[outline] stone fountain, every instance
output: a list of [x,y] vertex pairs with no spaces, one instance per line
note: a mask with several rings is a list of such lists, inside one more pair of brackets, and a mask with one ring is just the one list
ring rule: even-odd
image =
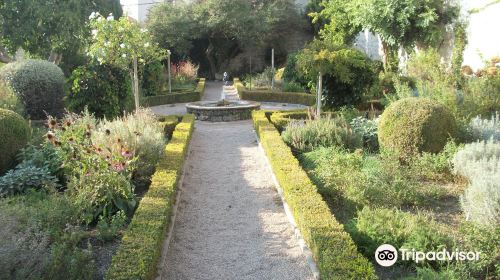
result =
[[219,101],[200,101],[186,104],[188,114],[194,114],[197,120],[216,122],[222,122],[243,120],[250,119],[252,110],[260,110],[260,103],[252,101],[240,100],[238,97],[237,90],[233,86],[229,85],[228,77],[227,73],[224,73],[224,85],[222,89],[221,98]]

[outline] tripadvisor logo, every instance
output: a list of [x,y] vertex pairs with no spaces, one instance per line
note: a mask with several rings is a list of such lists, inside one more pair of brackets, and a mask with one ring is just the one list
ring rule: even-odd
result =
[[448,251],[445,249],[438,251],[432,251],[426,252],[418,251],[414,249],[400,248],[398,255],[398,250],[393,246],[389,244],[384,244],[379,246],[375,252],[375,259],[378,264],[385,267],[389,267],[395,264],[400,254],[401,261],[413,261],[416,263],[428,261],[478,261],[480,257],[480,252],[474,252],[470,251],[468,252],[456,250],[454,251]]

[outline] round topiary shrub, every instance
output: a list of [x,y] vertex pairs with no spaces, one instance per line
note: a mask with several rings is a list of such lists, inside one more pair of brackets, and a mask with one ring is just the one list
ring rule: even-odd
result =
[[27,122],[18,114],[12,111],[3,109],[0,108],[0,174],[2,174],[14,165],[15,161],[15,157],[19,150],[25,147],[30,137],[30,128]]
[[124,111],[132,110],[133,102],[130,78],[127,72],[116,67],[91,63],[87,65],[79,67],[74,70],[70,78],[71,90],[67,99],[68,106],[69,110],[76,112],[82,112],[86,108],[97,117],[101,118],[104,117],[111,119],[123,115]]
[[379,125],[379,142],[381,147],[398,153],[402,159],[411,157],[421,152],[437,153],[441,151],[450,137],[456,137],[457,129],[457,125],[453,116],[444,106],[429,99],[413,97],[402,99],[390,105],[384,112],[381,117]]
[[8,64],[1,69],[0,76],[21,100],[25,108],[26,114],[32,119],[45,119],[47,115],[58,116],[64,112],[64,75],[61,69],[56,65],[44,60],[25,60]]

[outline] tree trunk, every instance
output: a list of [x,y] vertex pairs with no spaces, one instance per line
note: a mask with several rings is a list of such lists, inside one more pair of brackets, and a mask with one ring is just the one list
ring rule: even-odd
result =
[[214,47],[213,43],[211,39],[209,39],[209,43],[208,47],[206,51],[207,59],[209,63],[210,69],[209,77],[210,79],[214,79],[217,71],[216,64],[214,56]]
[[53,51],[52,50],[49,56],[48,61],[54,63],[55,65],[59,65],[60,61],[61,63],[62,58],[62,54],[57,53]]
[[9,63],[14,61],[7,53],[7,52],[4,47],[0,45],[0,62],[5,63]]
[[135,105],[136,111],[138,110],[140,106],[139,99],[139,90],[138,71],[138,67],[137,58],[134,58],[133,63],[133,76],[132,83],[134,95]]

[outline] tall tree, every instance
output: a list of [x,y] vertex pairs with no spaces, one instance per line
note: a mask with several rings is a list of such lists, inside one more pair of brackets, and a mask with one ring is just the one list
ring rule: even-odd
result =
[[34,57],[45,58],[57,64],[61,61],[63,53],[69,50],[74,51],[78,50],[81,45],[88,30],[85,24],[91,12],[98,11],[106,14],[114,12],[116,16],[121,16],[121,8],[118,0],[46,0],[42,1],[34,0],[11,0],[7,1],[0,1],[0,61],[7,63],[13,61],[9,55],[15,52],[19,47],[27,51]]

